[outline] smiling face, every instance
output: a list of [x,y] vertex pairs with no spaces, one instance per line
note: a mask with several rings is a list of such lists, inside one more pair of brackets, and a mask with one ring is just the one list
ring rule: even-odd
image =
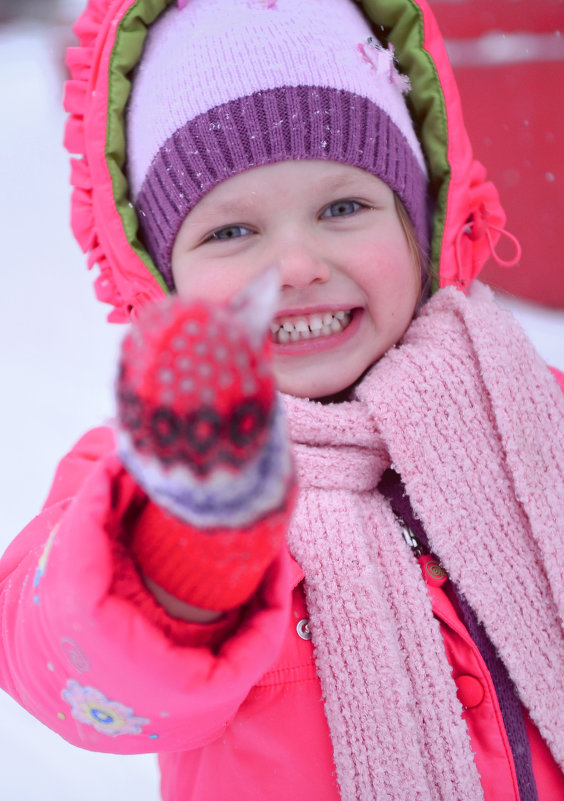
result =
[[364,170],[333,162],[317,161],[287,161],[252,169],[231,178],[211,190],[184,219],[172,250],[172,271],[178,294],[186,298],[203,297],[215,302],[225,302],[269,266],[276,265],[280,276],[280,293],[277,313],[272,325],[273,367],[280,391],[299,397],[322,398],[346,390],[403,335],[413,316],[419,298],[421,278],[397,212],[393,191],[383,182]]

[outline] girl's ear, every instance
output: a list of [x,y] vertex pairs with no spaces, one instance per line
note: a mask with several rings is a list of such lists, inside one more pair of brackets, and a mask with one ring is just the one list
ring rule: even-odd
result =
[[252,342],[258,347],[262,345],[276,310],[279,291],[279,273],[277,267],[271,266],[254,279],[241,290],[229,301],[228,308],[237,317],[242,327],[247,331]]

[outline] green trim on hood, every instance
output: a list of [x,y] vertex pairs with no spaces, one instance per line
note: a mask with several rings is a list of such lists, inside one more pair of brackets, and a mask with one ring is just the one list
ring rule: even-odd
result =
[[125,174],[126,136],[125,113],[131,87],[130,74],[140,59],[148,28],[166,8],[172,0],[137,0],[123,17],[118,26],[109,66],[108,108],[105,155],[112,181],[114,200],[123,223],[124,230],[132,248],[140,258],[165,292],[169,293],[165,281],[137,236],[138,230],[137,216],[130,199],[127,179]]
[[447,194],[451,175],[451,171],[447,156],[448,148],[448,127],[446,105],[436,66],[430,54],[423,49],[424,35],[423,13],[416,0],[362,0],[362,5],[366,14],[381,31],[385,39],[393,44],[397,61],[402,72],[409,76],[413,90],[407,97],[407,103],[413,118],[417,134],[421,142],[429,170],[430,182],[429,188],[430,202],[434,208],[430,258],[433,290],[439,287],[439,267],[441,248],[446,215]]
[[[361,0],[366,15],[374,22],[376,32],[393,44],[400,70],[409,76],[413,89],[407,99],[428,165],[430,177],[430,202],[434,207],[430,258],[433,290],[438,289],[440,253],[446,215],[446,201],[451,172],[447,157],[448,139],[447,115],[444,98],[436,66],[430,54],[423,49],[424,34],[422,12],[416,0]],[[114,199],[130,244],[163,289],[168,292],[162,277],[137,236],[138,227],[137,216],[129,198],[127,180],[125,174],[125,112],[131,85],[130,75],[140,58],[148,28],[173,0],[137,0],[126,13],[117,28],[115,44],[110,58],[109,92],[105,155],[112,180]]]

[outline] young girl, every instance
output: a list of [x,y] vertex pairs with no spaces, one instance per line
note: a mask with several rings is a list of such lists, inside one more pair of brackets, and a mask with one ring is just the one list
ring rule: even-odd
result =
[[136,321],[123,346],[117,389],[118,426],[90,431],[61,463],[44,510],[8,549],[2,561],[2,686],[44,723],[80,747],[119,753],[159,752],[164,801],[235,799],[424,799],[553,800],[564,797],[564,668],[562,547],[564,402],[556,382],[512,320],[474,279],[502,232],[504,217],[495,190],[472,157],[440,35],[425,0],[367,0],[362,9],[350,0],[118,0],[93,0],[75,28],[82,44],[69,52],[67,147],[84,157],[73,162],[73,227],[82,246],[101,269],[96,294],[116,307],[110,319]]

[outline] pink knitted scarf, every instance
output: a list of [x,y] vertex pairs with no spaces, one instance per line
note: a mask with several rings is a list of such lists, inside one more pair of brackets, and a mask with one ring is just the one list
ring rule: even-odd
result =
[[342,799],[350,801],[482,800],[482,790],[439,629],[416,561],[405,544],[389,504],[376,489],[383,472],[391,464],[401,475],[416,515],[421,519],[435,553],[477,614],[505,664],[521,698],[560,764],[564,766],[564,640],[562,623],[564,607],[564,401],[557,384],[511,316],[497,307],[489,291],[478,284],[469,297],[451,288],[437,293],[410,327],[399,347],[392,349],[364,378],[351,402],[327,405],[289,397],[286,401],[301,490],[296,514],[288,539],[291,552],[304,569],[311,628]]

